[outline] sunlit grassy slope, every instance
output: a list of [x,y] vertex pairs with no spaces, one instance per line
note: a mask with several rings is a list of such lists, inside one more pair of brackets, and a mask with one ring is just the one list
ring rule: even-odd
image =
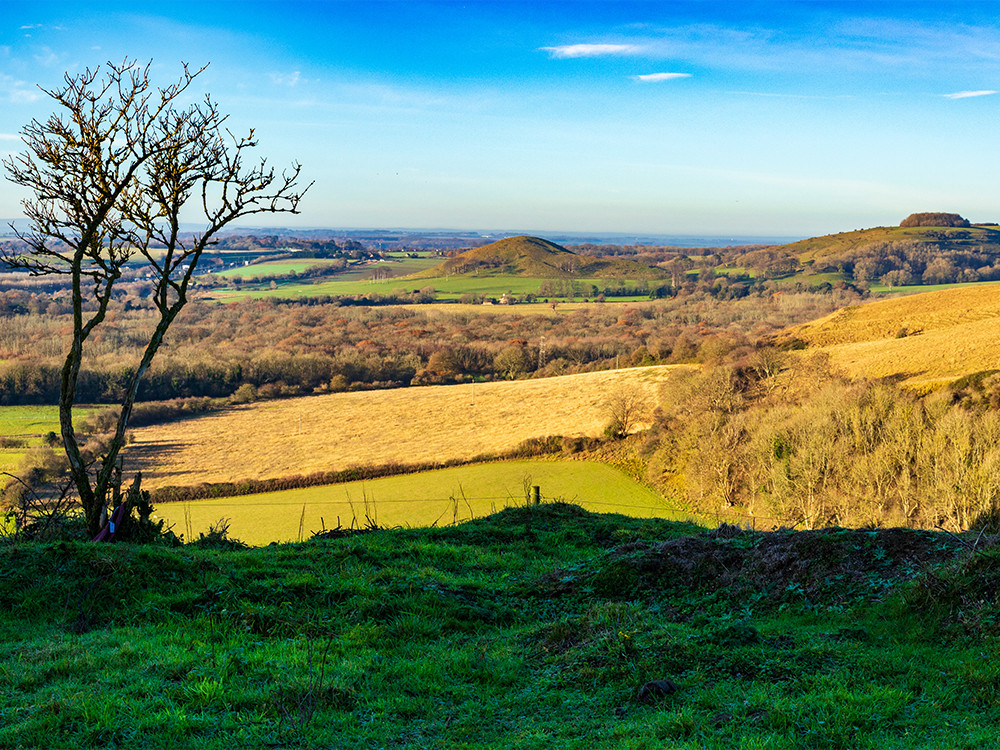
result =
[[249,544],[260,545],[275,541],[297,540],[323,528],[365,526],[369,519],[379,525],[393,527],[441,526],[481,517],[511,505],[525,505],[525,486],[538,486],[543,501],[567,500],[594,512],[616,512],[636,517],[687,518],[656,492],[640,485],[609,465],[592,462],[519,461],[467,466],[373,480],[227,498],[157,505],[157,514],[190,540],[222,518],[229,519],[231,535]]
[[903,375],[908,384],[919,387],[956,378],[977,371],[1000,368],[1000,284],[982,284],[878,301],[842,309],[828,316],[793,329],[789,334],[806,342],[810,350],[827,352],[834,363],[851,374],[872,377]]
[[972,558],[956,552],[976,540],[901,530],[833,530],[755,534],[730,528],[721,533],[665,521],[587,513],[571,505],[547,504],[444,528],[385,531],[346,538],[241,550],[137,544],[29,543],[0,546],[0,748],[154,748],[218,750],[237,748],[389,748],[457,750],[789,749],[978,750],[996,748],[1000,711],[996,635],[1000,556],[988,538]]
[[351,465],[445,461],[510,450],[527,438],[554,435],[599,435],[610,421],[605,408],[608,394],[621,382],[637,382],[654,398],[673,367],[660,366],[580,374],[533,380],[343,393],[259,403],[180,422],[135,429],[135,442],[129,447],[128,459],[133,468],[142,468],[145,486],[179,485],[286,476],[345,468]]
[[880,242],[910,242],[934,244],[953,250],[988,248],[994,252],[1000,249],[1000,228],[995,227],[975,226],[964,228],[940,227],[907,227],[891,226],[857,230],[805,239],[782,247],[798,256],[802,262],[822,262],[831,257],[838,257],[855,250]]

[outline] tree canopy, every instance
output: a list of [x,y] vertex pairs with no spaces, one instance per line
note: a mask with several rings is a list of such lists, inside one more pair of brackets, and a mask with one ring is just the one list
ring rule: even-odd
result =
[[900,223],[900,227],[958,227],[965,228],[971,226],[970,222],[958,214],[953,213],[933,212],[928,212],[924,213],[915,213],[910,215]]

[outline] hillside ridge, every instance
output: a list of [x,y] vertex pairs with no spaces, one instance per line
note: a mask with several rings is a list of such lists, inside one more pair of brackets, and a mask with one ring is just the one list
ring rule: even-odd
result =
[[985,252],[990,255],[1000,255],[1000,227],[974,225],[967,227],[889,226],[855,230],[810,238],[780,246],[784,250],[798,257],[802,263],[820,263],[829,258],[865,248],[878,243],[916,243],[954,251]]
[[429,269],[413,274],[409,278],[431,278],[458,275],[504,275],[543,278],[585,278],[592,277],[654,279],[666,278],[666,271],[631,260],[599,258],[579,255],[556,243],[537,237],[523,235],[501,239],[496,242],[467,250]]
[[995,344],[1000,338],[1000,285],[992,282],[979,285],[947,289],[869,302],[865,304],[846,307],[824,317],[792,328],[778,338],[778,343],[806,345],[806,351],[826,353],[834,364],[854,376],[873,377],[904,377],[903,383],[912,387],[927,388],[984,370],[1000,369],[1000,351]]

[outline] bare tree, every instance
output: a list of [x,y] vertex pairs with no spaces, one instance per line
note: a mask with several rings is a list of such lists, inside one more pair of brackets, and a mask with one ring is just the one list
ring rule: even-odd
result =
[[649,418],[652,407],[652,402],[646,390],[636,382],[624,381],[615,385],[605,396],[603,407],[606,415],[610,420],[608,431],[618,437],[625,437],[642,422]]
[[[261,213],[294,212],[308,187],[299,185],[300,165],[279,174],[249,153],[257,144],[252,129],[246,137],[234,136],[225,126],[226,118],[210,98],[184,105],[185,92],[204,68],[192,72],[186,64],[178,81],[162,89],[152,86],[149,67],[129,60],[65,77],[63,86],[43,91],[57,104],[57,111],[44,121],[33,120],[21,130],[27,152],[3,161],[10,180],[31,192],[22,204],[30,229],[16,232],[28,250],[0,252],[0,263],[39,276],[57,274],[71,277],[73,326],[61,378],[60,415],[62,441],[90,533],[95,535],[106,522],[110,505],[120,503],[121,471],[120,452],[140,381],[162,343],[166,331],[185,304],[198,261],[221,229],[240,217]],[[152,303],[160,315],[125,390],[113,435],[104,452],[90,463],[85,459],[72,424],[78,379],[88,338],[107,316],[115,287],[127,266],[140,266],[153,277]],[[182,214],[185,220],[202,220],[202,231],[190,234],[181,231]]]

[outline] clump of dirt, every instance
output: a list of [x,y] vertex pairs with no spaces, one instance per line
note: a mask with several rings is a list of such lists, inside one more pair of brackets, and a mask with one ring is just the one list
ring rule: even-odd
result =
[[855,530],[838,528],[806,531],[755,532],[728,525],[696,536],[687,536],[660,542],[636,541],[614,548],[586,570],[555,572],[540,585],[550,594],[569,594],[585,588],[608,598],[639,598],[655,595],[683,595],[693,593],[769,603],[797,602],[822,604],[881,598],[885,592],[929,567],[953,559],[964,548],[961,540],[944,534],[904,529]]

